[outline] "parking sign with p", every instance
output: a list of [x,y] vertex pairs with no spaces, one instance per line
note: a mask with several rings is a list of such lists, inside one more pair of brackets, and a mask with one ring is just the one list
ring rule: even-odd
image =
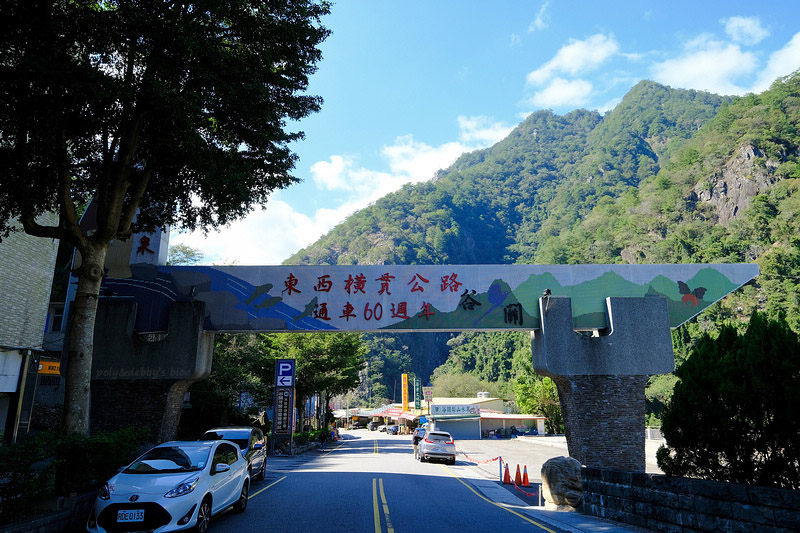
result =
[[281,387],[294,387],[295,365],[295,360],[293,359],[276,360],[276,386]]

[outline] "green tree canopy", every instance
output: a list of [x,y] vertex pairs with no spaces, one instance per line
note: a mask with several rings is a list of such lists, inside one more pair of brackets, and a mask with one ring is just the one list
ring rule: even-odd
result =
[[548,377],[543,377],[531,373],[531,375],[517,380],[514,384],[513,388],[516,398],[517,409],[522,413],[547,416],[545,423],[546,431],[551,434],[564,433],[564,424],[556,384]]
[[[203,229],[225,224],[264,204],[272,191],[297,181],[291,174],[296,157],[288,146],[304,134],[285,130],[287,121],[300,119],[320,109],[321,99],[304,93],[321,53],[318,47],[330,32],[318,24],[330,5],[312,0],[237,0],[183,3],[104,0],[49,0],[5,3],[0,28],[0,236],[7,234],[16,218],[30,235],[60,239],[76,246],[82,256],[70,338],[64,425],[68,431],[88,433],[89,383],[96,302],[110,240],[125,239],[137,230],[169,225]],[[78,208],[91,200],[94,211],[94,227],[79,225]],[[58,212],[58,225],[41,226],[36,219],[43,212]]]
[[204,261],[205,255],[203,251],[185,244],[178,244],[169,246],[167,265],[194,265]]
[[783,319],[769,320],[761,313],[754,313],[745,333],[740,335],[733,326],[723,326],[715,339],[707,334],[702,337],[688,359],[677,371],[680,381],[676,384],[673,398],[664,409],[662,431],[668,443],[657,452],[658,463],[667,475],[701,478],[748,484],[769,485],[796,489],[800,488],[800,354],[800,340]]
[[299,405],[304,398],[319,394],[326,407],[333,396],[351,391],[359,385],[364,367],[365,346],[358,333],[294,333],[290,334],[221,334],[216,336],[212,371],[209,377],[192,385],[192,414],[181,421],[182,434],[195,437],[198,432],[197,425],[203,431],[213,424],[250,423],[248,416],[255,413],[242,406],[242,399],[247,399],[255,406],[262,408],[273,404],[274,384],[274,367],[277,359],[296,358],[295,388]]

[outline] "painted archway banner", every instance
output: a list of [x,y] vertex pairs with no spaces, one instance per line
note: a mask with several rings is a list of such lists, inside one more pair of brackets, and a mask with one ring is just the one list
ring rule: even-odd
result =
[[757,264],[554,265],[404,265],[305,266],[164,266],[133,264],[124,273],[116,270],[104,279],[101,295],[108,297],[134,297],[137,302],[137,332],[166,331],[171,302],[194,300],[206,302],[205,330],[213,331],[354,331],[531,330],[539,327],[538,299],[544,294],[571,297],[575,329],[606,329],[606,297],[662,297],[667,300],[671,327],[675,328],[759,275]]

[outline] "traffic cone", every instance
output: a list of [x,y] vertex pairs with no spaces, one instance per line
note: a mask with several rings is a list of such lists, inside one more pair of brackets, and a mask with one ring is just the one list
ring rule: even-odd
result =
[[508,463],[505,466],[505,471],[503,479],[503,484],[512,484],[508,467]]
[[526,464],[525,466],[524,464],[523,473],[522,482],[521,486],[525,487],[529,487],[530,486],[529,481]]
[[519,465],[517,465],[515,477],[515,482],[514,482],[517,486],[521,486],[522,482],[520,470]]

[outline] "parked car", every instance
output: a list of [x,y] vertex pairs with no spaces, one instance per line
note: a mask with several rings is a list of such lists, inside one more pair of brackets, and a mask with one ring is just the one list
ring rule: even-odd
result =
[[253,480],[264,479],[266,469],[268,452],[264,435],[261,429],[255,427],[243,426],[231,426],[229,427],[221,427],[210,429],[202,436],[200,440],[227,440],[233,442],[238,445],[248,464],[249,474]]
[[87,523],[87,529],[91,532],[122,531],[148,531],[160,533],[182,530],[192,527],[200,533],[207,532],[212,517],[233,505],[234,511],[243,512],[247,506],[250,483],[246,461],[233,442],[220,441],[176,441],[164,443],[149,450],[110,479],[100,490]]
[[355,430],[356,429],[362,429],[367,427],[367,424],[366,424],[362,422],[354,422],[351,427],[351,429]]
[[370,421],[367,426],[370,431],[374,431],[377,430],[380,425],[381,425],[380,422],[376,421]]
[[419,443],[418,447],[419,461],[423,462],[431,460],[443,460],[449,464],[454,465],[456,452],[453,438],[449,433],[442,431],[429,431]]
[[387,434],[397,435],[399,432],[399,426],[395,425],[392,425],[387,427]]

